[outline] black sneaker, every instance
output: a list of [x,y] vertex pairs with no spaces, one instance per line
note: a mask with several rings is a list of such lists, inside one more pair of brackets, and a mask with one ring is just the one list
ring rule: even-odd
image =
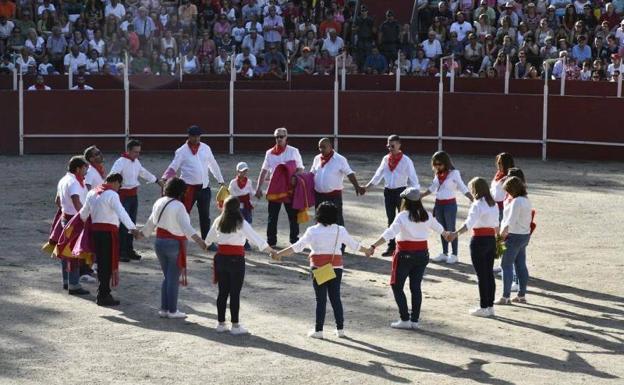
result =
[[63,290],[68,290],[68,284],[64,283],[63,286]]
[[387,248],[385,252],[382,253],[382,256],[386,257],[388,256],[392,256],[394,253],[395,249],[389,248]]
[[137,253],[134,251],[132,251],[128,256],[130,260],[134,260],[137,261],[141,260],[142,256]]
[[77,288],[79,289],[69,289],[68,292],[71,295],[89,295],[90,293],[89,291],[82,288]]
[[217,251],[217,247],[215,243],[212,243],[208,246],[208,250],[212,252],[216,252]]
[[108,307],[118,306],[120,303],[120,301],[113,298],[112,295],[108,295],[107,297],[101,298],[98,297],[96,300],[96,304],[99,306]]
[[123,254],[124,255],[120,255],[120,262],[130,262],[130,258],[127,255]]

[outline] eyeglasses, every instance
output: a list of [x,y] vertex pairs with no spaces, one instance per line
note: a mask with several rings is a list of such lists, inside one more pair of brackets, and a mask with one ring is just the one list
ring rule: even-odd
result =
[[278,139],[282,139],[286,137],[285,135],[276,135],[275,138]]

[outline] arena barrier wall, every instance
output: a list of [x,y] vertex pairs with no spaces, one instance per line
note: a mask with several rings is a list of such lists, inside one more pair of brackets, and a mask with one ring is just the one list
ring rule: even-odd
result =
[[[550,94],[545,102],[543,94],[503,94],[456,91],[471,88],[456,81],[455,92],[439,92],[427,91],[411,92],[352,90],[338,91],[338,84],[334,90],[265,90],[233,88],[233,92],[225,90],[161,89],[98,90],[87,92],[56,90],[45,92],[23,92],[23,122],[20,129],[19,91],[0,91],[1,152],[5,154],[34,153],[76,153],[94,142],[106,151],[119,151],[128,137],[135,137],[145,141],[145,151],[172,151],[184,140],[186,127],[196,123],[204,129],[206,138],[216,152],[263,151],[272,144],[272,132],[277,127],[286,126],[289,130],[292,142],[303,148],[314,149],[319,137],[326,136],[333,138],[340,151],[351,152],[384,151],[385,138],[392,133],[402,135],[410,151],[430,153],[440,148],[456,153],[492,155],[501,151],[508,151],[522,156],[621,160],[624,153],[624,137],[621,114],[624,98],[593,96],[562,96]],[[551,82],[550,89],[559,91],[557,82]]]

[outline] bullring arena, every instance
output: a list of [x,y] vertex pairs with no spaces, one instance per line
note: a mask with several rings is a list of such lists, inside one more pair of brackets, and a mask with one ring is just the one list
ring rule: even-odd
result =
[[[0,167],[4,173],[0,215],[0,385],[147,384],[367,384],[624,385],[623,190],[622,69],[624,27],[622,2],[520,1],[277,1],[278,14],[273,0],[211,1],[0,1]],[[347,248],[340,268],[333,260],[340,248],[336,237],[331,261],[337,276],[324,284],[329,293],[324,329],[314,322],[319,278],[310,271],[324,236],[302,252],[279,258],[289,247],[289,222],[284,209],[279,214],[276,244],[247,251],[233,236],[242,232],[239,218],[233,235],[219,226],[214,250],[196,234],[186,249],[187,286],[180,285],[176,310],[167,302],[163,273],[177,289],[185,240],[166,222],[145,240],[135,230],[134,250],[143,257],[119,263],[119,285],[106,294],[106,285],[115,281],[115,254],[131,250],[116,246],[119,220],[97,222],[95,213],[104,196],[125,206],[136,190],[127,184],[140,146],[140,162],[169,195],[177,182],[184,193],[168,196],[184,219],[189,191],[210,205],[210,218],[238,216],[244,196],[217,203],[218,179],[205,145],[209,145],[224,182],[245,183],[244,171],[248,166],[253,223],[260,244],[271,241],[269,213],[278,191],[294,201],[303,176],[318,155],[321,169],[346,156],[361,189],[344,179],[344,190],[320,191],[315,168],[313,196],[342,197],[345,230],[363,247],[358,251]],[[475,176],[502,185],[501,220],[459,236],[458,260],[434,261],[442,250],[440,237],[454,234],[448,225],[436,232],[435,220],[409,220],[402,228],[394,254],[379,238],[389,226],[385,206],[394,192],[410,212],[421,201],[427,213],[457,201],[457,229],[471,217],[469,195],[498,213],[471,181]],[[514,266],[521,290],[506,305],[501,274],[476,269],[480,257],[493,259],[495,246],[482,254],[469,243],[482,236],[496,246],[507,245],[495,267],[512,257],[511,244],[519,235],[531,240],[526,248],[527,290],[522,297],[523,277]],[[396,299],[412,291],[390,281],[408,262],[423,270],[421,315],[399,318]],[[143,229],[163,191],[157,184],[139,182],[137,228]],[[309,220],[300,224],[300,234],[336,222],[334,204],[308,208]],[[458,184],[449,200],[437,197],[453,171],[442,163],[439,151],[447,152],[469,188],[466,195]],[[240,324],[230,320],[235,284],[223,277],[240,278],[245,275],[240,296]],[[477,273],[496,280],[495,304],[484,304]],[[81,173],[91,168],[107,180],[87,196]],[[265,159],[280,159],[261,189],[253,197]],[[82,247],[75,234],[85,234],[87,253],[63,253],[66,237]],[[344,312],[343,329],[334,323],[334,300],[337,281]],[[80,270],[80,283],[72,282],[72,269],[87,266],[85,255],[97,256],[96,271]],[[516,169],[497,161],[503,152],[524,172],[525,183],[507,173]],[[219,319],[219,291],[231,290],[225,323]],[[529,220],[510,209],[526,197],[535,215]],[[420,188],[397,192],[415,181],[404,177],[412,160]],[[422,238],[404,235],[424,222],[433,230]],[[295,151],[284,144],[298,148],[304,167],[282,159]],[[187,152],[186,165],[171,167],[177,148]],[[66,176],[87,198],[58,187]],[[186,166],[201,174],[199,181],[182,183]],[[284,189],[268,194],[280,166]],[[199,235],[198,209],[192,208],[189,223]],[[62,280],[59,258],[69,265],[69,280]],[[380,166],[383,177],[378,185],[367,186]],[[175,243],[174,252],[157,249],[163,240]],[[83,213],[89,208],[90,221],[66,210]],[[57,193],[61,220],[54,222]],[[204,197],[205,185],[209,178],[212,196]],[[483,16],[494,15],[491,27]]]

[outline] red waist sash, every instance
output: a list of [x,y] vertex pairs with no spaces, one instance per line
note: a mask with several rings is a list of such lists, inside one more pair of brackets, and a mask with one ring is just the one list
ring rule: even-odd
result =
[[392,265],[391,277],[390,284],[395,284],[396,280],[396,276],[398,264],[398,256],[400,252],[419,251],[428,251],[428,243],[425,239],[424,241],[398,241],[397,246],[393,254]]
[[177,261],[177,265],[180,270],[180,283],[183,287],[188,285],[187,274],[186,244],[187,236],[181,236],[175,235],[166,230],[162,228],[156,228],[156,234],[157,238],[166,239],[171,239],[179,241],[179,251]]
[[216,261],[216,256],[219,255],[229,257],[245,257],[245,250],[243,245],[236,245],[218,244],[217,251],[213,260],[213,282],[214,284],[218,283],[219,279],[217,272]]
[[472,232],[472,236],[475,237],[495,236],[496,232],[495,228],[491,227],[484,227],[482,228],[473,228]]
[[435,204],[438,205],[449,205],[457,202],[455,198],[450,198],[452,199],[436,199]]
[[135,188],[125,189],[119,189],[118,193],[119,193],[120,200],[124,200],[125,198],[137,196],[138,192],[138,187],[133,187]]
[[184,197],[184,204],[187,212],[190,213],[191,210],[194,202],[194,200],[197,190],[202,189],[203,185],[199,184],[200,185],[188,185],[187,183],[187,188]]
[[[321,267],[328,263],[332,263],[332,266],[335,267],[343,266],[343,260],[342,255],[338,254],[333,255],[329,254],[316,254],[314,255],[310,255],[310,259],[313,267]],[[331,260],[333,256],[333,261]]]
[[112,287],[117,287],[119,283],[119,227],[115,225],[108,223],[92,223],[91,228],[92,231],[109,232],[111,236],[111,271],[112,271],[110,283]]

